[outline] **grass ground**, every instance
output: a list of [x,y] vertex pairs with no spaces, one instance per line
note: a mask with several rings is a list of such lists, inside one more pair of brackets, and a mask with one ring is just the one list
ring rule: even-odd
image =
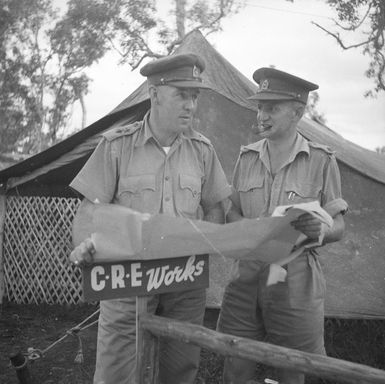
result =
[[[97,309],[93,306],[62,307],[62,306],[6,304],[2,306],[0,317],[0,384],[19,384],[14,369],[9,366],[9,355],[16,351],[26,352],[29,347],[44,349],[65,334],[67,330],[75,326]],[[326,319],[325,324],[325,341],[328,355],[342,359],[368,365],[385,370],[385,321],[375,320],[346,320]],[[91,384],[95,359],[96,324],[81,333],[84,356],[84,362],[80,364],[74,362],[80,341],[75,337],[69,336],[49,351],[44,358],[37,360],[29,366],[35,384]],[[223,357],[207,350],[202,350],[200,368],[196,384],[221,384]],[[214,330],[219,311],[213,310],[207,310],[205,320],[205,326]],[[259,366],[257,380],[262,383],[264,377],[274,378],[270,368]],[[306,384],[334,384],[334,382],[309,377]]]

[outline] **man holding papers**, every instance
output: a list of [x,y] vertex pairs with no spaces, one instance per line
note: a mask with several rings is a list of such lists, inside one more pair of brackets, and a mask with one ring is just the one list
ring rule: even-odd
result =
[[[315,215],[305,213],[292,222],[292,226],[301,233],[303,242],[293,252],[294,256],[273,264],[284,272],[282,277],[268,283],[269,275],[275,271],[269,264],[255,260],[239,260],[237,275],[226,288],[218,325],[220,331],[238,336],[267,341],[276,344],[313,353],[325,354],[323,335],[325,282],[314,246],[340,240],[344,230],[343,214],[347,208],[347,204],[341,197],[340,175],[334,153],[325,146],[308,141],[297,132],[297,125],[303,115],[309,92],[318,88],[318,86],[295,76],[272,68],[261,68],[254,72],[253,78],[260,86],[258,92],[252,97],[257,103],[257,133],[262,140],[242,148],[233,175],[232,207],[228,215],[229,222],[253,218],[272,216],[278,206],[317,202],[333,219],[331,226],[326,225]],[[224,383],[242,384],[252,380],[255,374],[255,362],[226,357],[224,369]],[[281,370],[277,372],[279,384],[304,383],[304,375],[295,371]],[[300,247],[307,243],[313,246]]]

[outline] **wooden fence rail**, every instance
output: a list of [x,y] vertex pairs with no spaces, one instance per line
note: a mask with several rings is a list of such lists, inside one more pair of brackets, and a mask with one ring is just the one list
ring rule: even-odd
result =
[[251,360],[275,367],[293,369],[314,376],[332,379],[351,384],[360,383],[385,383],[385,371],[367,366],[329,357],[299,351],[266,343],[220,333],[203,327],[148,314],[142,312],[138,317],[139,322],[138,331],[138,343],[137,378],[138,384],[156,384],[157,366],[158,337],[164,337],[174,339],[182,342],[194,344],[211,350],[225,356],[231,356]]

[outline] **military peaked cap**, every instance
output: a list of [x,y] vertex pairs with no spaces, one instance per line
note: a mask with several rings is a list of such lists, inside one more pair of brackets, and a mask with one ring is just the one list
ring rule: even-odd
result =
[[183,54],[171,55],[148,63],[140,69],[140,73],[144,76],[146,76],[149,84],[156,85],[167,85],[182,88],[211,88],[205,84],[200,76],[205,68],[205,64],[202,58],[195,54],[189,53],[187,54]]
[[260,100],[295,100],[306,104],[308,98],[309,92],[318,89],[318,85],[315,84],[285,72],[272,68],[263,67],[255,71],[253,75],[255,82],[259,85],[259,89],[255,95],[249,97],[249,99]]

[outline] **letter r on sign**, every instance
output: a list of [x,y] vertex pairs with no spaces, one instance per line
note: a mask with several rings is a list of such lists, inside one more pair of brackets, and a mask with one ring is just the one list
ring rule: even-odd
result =
[[120,265],[112,265],[111,268],[111,285],[112,289],[120,288],[124,288],[125,286],[124,278],[125,274],[124,266],[119,264]]

